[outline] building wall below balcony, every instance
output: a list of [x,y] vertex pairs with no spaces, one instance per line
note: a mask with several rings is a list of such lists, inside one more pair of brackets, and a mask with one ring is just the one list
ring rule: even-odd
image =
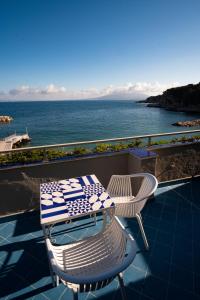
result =
[[170,147],[153,149],[153,151],[157,153],[156,168],[156,175],[159,181],[165,181],[189,177],[193,176],[200,175],[200,142],[195,144],[191,144],[189,145],[185,144],[177,146],[172,146]]

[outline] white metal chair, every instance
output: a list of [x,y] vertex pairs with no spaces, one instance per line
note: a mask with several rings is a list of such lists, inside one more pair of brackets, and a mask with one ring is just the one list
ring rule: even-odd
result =
[[46,237],[46,243],[50,264],[50,268],[53,284],[57,286],[60,280],[66,285],[74,291],[74,299],[78,299],[78,292],[85,292],[94,291],[108,285],[117,275],[119,280],[121,290],[122,298],[125,299],[125,294],[121,272],[125,270],[132,262],[136,254],[136,245],[134,240],[131,235],[128,234],[123,226],[116,217],[112,217],[111,221],[106,226],[103,230],[95,235],[73,243],[65,245],[53,245],[50,239]]
[[[149,248],[148,242],[145,233],[143,226],[142,221],[141,211],[149,197],[154,193],[157,187],[158,183],[157,179],[152,174],[146,173],[136,173],[138,174],[124,175],[113,175],[111,178],[107,188],[107,191],[115,204],[115,215],[125,217],[131,218],[132,217],[136,217],[140,228],[146,249],[148,250]],[[141,185],[136,195],[134,197],[132,190],[132,186],[131,179],[133,179],[140,178],[142,179]]]

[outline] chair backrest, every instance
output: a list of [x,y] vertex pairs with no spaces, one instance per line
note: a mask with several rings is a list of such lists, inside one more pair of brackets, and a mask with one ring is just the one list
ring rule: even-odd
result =
[[141,211],[145,204],[148,198],[153,194],[157,187],[158,183],[157,179],[152,174],[146,173],[135,173],[137,174],[123,175],[112,175],[112,176],[108,185],[107,190],[110,196],[114,198],[114,197],[118,198],[127,196],[127,200],[132,200],[130,199],[133,195],[131,181],[131,179],[142,178],[139,189],[136,196],[132,198],[133,200],[128,203],[120,203],[120,201],[117,201],[116,210],[116,214],[121,216],[128,217],[134,216]]
[[[137,175],[143,178],[142,181],[141,185],[137,194],[133,202],[135,202],[135,214],[140,212],[143,208],[146,203],[146,202],[150,196],[154,193],[157,187],[158,183],[157,179],[152,174],[146,173],[142,173],[138,174],[134,174],[135,177]],[[142,199],[145,199],[141,201],[138,201]]]
[[111,197],[124,196],[128,196],[128,197],[132,196],[131,179],[129,175],[112,175],[109,183],[107,189],[108,192]]
[[[110,223],[106,226],[104,230],[96,235],[68,245],[58,246],[52,244],[49,238],[46,238],[46,242],[49,258],[55,274],[59,276],[62,282],[70,288],[75,289],[78,291],[93,291],[103,287],[110,283],[118,274],[128,267],[134,258],[136,253],[135,241],[131,239],[116,217],[113,217]],[[126,246],[128,242],[130,246]],[[108,259],[104,260],[105,256]]]

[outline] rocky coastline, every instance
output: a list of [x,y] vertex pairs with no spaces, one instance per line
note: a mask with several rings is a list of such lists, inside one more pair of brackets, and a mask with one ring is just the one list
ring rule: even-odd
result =
[[200,126],[200,119],[195,119],[197,120],[185,121],[181,121],[171,124],[174,126],[190,127],[196,126]]
[[167,90],[161,95],[148,97],[145,101],[139,101],[142,103],[146,103],[148,107],[156,107],[163,108],[168,110],[184,112],[200,113],[200,83],[196,84],[190,84],[186,86],[184,86],[173,88]]

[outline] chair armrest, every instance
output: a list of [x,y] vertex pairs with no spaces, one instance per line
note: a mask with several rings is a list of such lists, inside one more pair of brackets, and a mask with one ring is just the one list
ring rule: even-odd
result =
[[138,198],[137,200],[137,195],[132,201],[131,199],[131,203],[138,203],[147,199],[153,195],[154,194],[150,194],[150,195],[145,196],[141,198]]
[[156,178],[153,174],[149,173],[139,173],[141,172],[137,173],[129,174],[130,177],[152,177],[156,179]]

